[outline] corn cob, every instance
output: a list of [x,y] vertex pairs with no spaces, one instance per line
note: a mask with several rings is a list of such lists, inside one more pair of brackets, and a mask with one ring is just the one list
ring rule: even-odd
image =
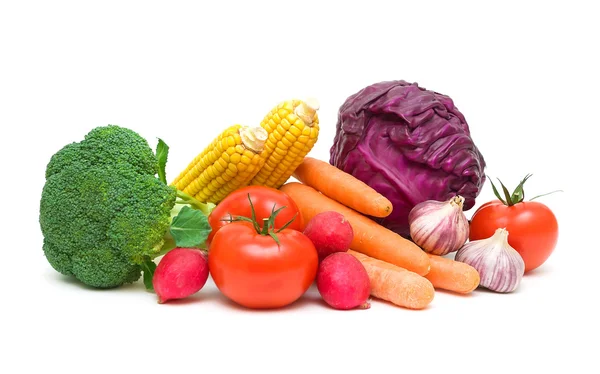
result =
[[264,165],[252,180],[250,185],[261,185],[279,189],[286,182],[313,147],[317,140],[319,132],[319,122],[317,112],[319,105],[316,100],[310,99],[305,101],[291,100],[280,103],[267,114],[261,123],[261,127],[269,133],[261,156],[265,159]]
[[212,143],[196,156],[188,166],[171,184],[178,189],[202,202],[218,203],[231,192],[248,184],[264,164],[265,159],[261,156],[268,134],[262,127],[251,128],[239,125],[233,125],[220,134]]

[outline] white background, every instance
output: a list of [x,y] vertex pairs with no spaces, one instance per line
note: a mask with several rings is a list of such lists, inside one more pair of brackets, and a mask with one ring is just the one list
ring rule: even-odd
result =
[[[282,2],[125,2],[3,1],[0,6],[0,122],[2,146],[2,234],[0,372],[123,373],[140,372],[375,373],[447,373],[598,372],[598,219],[597,188],[592,178],[598,171],[597,135],[599,98],[598,15],[587,2],[501,2],[496,5],[462,2],[392,1],[321,1]],[[53,271],[43,256],[37,211],[48,158],[66,143],[79,140],[93,127],[115,123],[141,132],[154,147],[158,136],[172,146],[167,172],[171,179],[224,128],[234,123],[255,124],[280,100],[314,95],[320,102],[321,135],[311,155],[328,161],[339,107],[348,96],[372,82],[402,78],[451,96],[468,121],[473,137],[489,165],[485,172],[513,187],[526,173],[534,173],[525,190],[531,196],[559,188],[565,191],[542,199],[559,217],[560,241],[549,262],[525,278],[516,293],[504,295],[478,291],[466,298],[439,291],[427,311],[410,311],[374,301],[371,310],[340,312],[325,307],[313,288],[299,303],[280,311],[254,312],[234,307],[223,298],[210,281],[201,292],[184,302],[160,305],[141,283],[109,291],[89,290]],[[487,182],[476,205],[494,197]]]

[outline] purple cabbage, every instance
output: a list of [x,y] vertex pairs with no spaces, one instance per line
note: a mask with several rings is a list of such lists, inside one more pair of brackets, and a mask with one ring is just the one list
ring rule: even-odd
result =
[[485,180],[485,160],[472,140],[467,122],[450,97],[421,87],[417,84],[400,80],[383,82],[366,87],[348,98],[339,110],[336,134],[330,153],[330,163],[366,183],[390,200],[393,205],[393,212],[386,218],[372,218],[384,226],[409,239],[408,214],[416,204],[426,200],[446,201],[457,193],[465,198],[464,211],[472,208]]

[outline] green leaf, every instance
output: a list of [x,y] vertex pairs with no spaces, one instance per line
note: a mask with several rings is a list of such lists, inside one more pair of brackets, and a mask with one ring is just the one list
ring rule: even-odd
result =
[[158,172],[159,178],[163,183],[167,184],[166,177],[166,165],[169,151],[169,147],[163,140],[159,138],[156,151],[156,156],[158,160],[158,167],[159,165]]
[[492,186],[493,190],[494,193],[497,198],[505,205],[507,205],[507,202],[502,198],[493,182],[492,182],[491,178],[488,177],[489,180]]
[[506,199],[508,207],[514,205],[513,201],[511,199],[511,195],[510,193],[503,183],[497,178],[500,184]]
[[524,184],[532,175],[533,174],[527,174],[524,178],[519,184],[516,188],[511,196],[511,201],[515,204],[524,200],[524,192],[523,188]]
[[199,210],[184,206],[179,213],[173,220],[171,224],[170,232],[175,241],[177,247],[192,248],[198,248],[204,245],[211,231],[207,216]]
[[289,221],[275,232],[278,233],[287,228],[290,224],[294,222],[294,221],[297,217],[298,213],[296,213],[291,219],[290,221]]
[[530,199],[530,201],[532,201],[540,197],[546,196],[557,192],[565,192],[562,190],[557,190],[553,191],[539,195],[536,196]]
[[278,246],[279,248],[280,246],[280,242],[277,236],[274,232],[270,231],[268,234],[272,237]]
[[153,284],[152,279],[153,281],[153,276],[157,266],[152,260],[148,259],[146,259],[141,265],[143,272],[143,281],[145,286],[148,291],[154,291]]
[[261,232],[260,227],[260,225],[258,224],[255,212],[255,209],[249,193],[247,195],[249,202],[249,203],[251,210],[251,219],[254,227],[257,232],[259,233]]

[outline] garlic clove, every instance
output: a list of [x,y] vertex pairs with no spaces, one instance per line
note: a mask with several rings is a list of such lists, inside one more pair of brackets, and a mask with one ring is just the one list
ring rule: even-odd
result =
[[490,238],[480,240],[472,241],[466,244],[456,253],[455,260],[469,264],[479,272],[480,276],[480,286],[491,290],[497,292],[505,293],[514,291],[519,285],[522,279],[524,273],[525,267],[524,261],[517,251],[508,244],[508,231],[504,228],[498,228]]
[[456,251],[464,245],[468,238],[469,234],[469,223],[463,212],[464,197],[457,195],[446,201],[442,201],[430,200],[419,203],[410,211],[408,219],[411,239],[426,252],[437,255],[444,255]]

